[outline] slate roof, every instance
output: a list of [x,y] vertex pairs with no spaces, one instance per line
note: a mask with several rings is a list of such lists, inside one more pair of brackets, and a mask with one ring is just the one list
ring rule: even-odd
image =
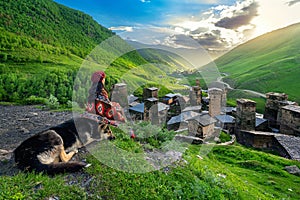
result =
[[280,104],[287,105],[297,105],[297,103],[296,102],[285,100],[287,101],[279,101]]
[[300,137],[275,133],[268,132],[254,131],[246,131],[254,135],[264,135],[273,136],[278,142],[286,151],[292,160],[296,160],[300,161],[300,145],[299,147],[300,141]]
[[291,159],[300,161],[300,145],[299,147],[300,141],[300,137],[285,135],[280,134],[276,135],[275,133],[275,137],[279,143],[283,146],[288,153],[290,155]]
[[178,123],[185,122],[190,119],[198,115],[199,115],[201,114],[196,112],[190,111],[186,112],[184,112],[178,115],[171,118],[167,123],[167,125],[175,124]]
[[152,97],[145,100],[149,101],[154,102],[158,101],[158,99],[154,97]]
[[197,112],[201,111],[202,105],[198,105],[200,106],[194,106],[186,107],[182,112],[192,111],[196,111]]
[[267,119],[261,118],[256,117],[256,122],[255,126],[257,127],[264,123],[268,121]]
[[229,115],[217,115],[215,118],[219,121],[224,124],[227,123],[235,123],[235,118]]
[[165,97],[169,98],[173,98],[177,96],[176,94],[168,93],[170,94],[166,94]]
[[222,112],[228,113],[236,111],[236,107],[224,107],[223,109],[222,107]]
[[137,98],[139,97],[137,97],[133,95],[129,95],[127,98],[128,100],[129,105],[130,104],[139,99]]
[[159,89],[155,87],[151,87],[146,89],[153,91],[157,90]]
[[[141,104],[138,104],[134,106],[129,108],[130,111],[136,111],[134,112],[144,113],[144,103],[139,103]],[[165,110],[169,109],[169,106],[160,102],[158,102],[158,110],[159,112]]]
[[295,112],[300,113],[300,106],[292,105],[288,105],[281,108],[283,109]]
[[139,103],[141,104],[138,104],[128,109],[131,111],[139,112],[140,113],[144,113],[144,103]]
[[128,105],[131,107],[137,106],[135,105],[141,104],[139,102],[135,101],[131,103]]
[[196,120],[197,121],[203,126],[207,126],[216,122],[217,121],[208,114],[201,114],[203,115],[196,116],[188,120],[188,121],[192,120]]

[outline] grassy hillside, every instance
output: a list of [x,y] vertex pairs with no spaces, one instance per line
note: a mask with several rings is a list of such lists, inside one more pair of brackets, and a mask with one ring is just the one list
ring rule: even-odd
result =
[[[21,2],[11,1],[5,1],[0,3],[0,88],[0,101],[27,103],[41,103],[51,95],[57,97],[59,102],[65,104],[72,99],[72,93],[75,78],[79,69],[85,62],[90,62],[88,78],[94,70],[104,69],[108,75],[107,82],[107,88],[111,88],[112,84],[122,81],[128,83],[129,87],[133,89],[128,91],[139,93],[146,84],[159,87],[162,93],[166,93],[174,88],[174,79],[166,76],[167,70],[159,67],[160,65],[151,64],[130,46],[119,37],[114,35],[111,31],[103,27],[96,22],[89,16],[83,13],[58,4],[50,0],[43,0],[39,1],[31,0],[26,0]],[[86,87],[78,90],[77,96],[87,95],[90,82],[89,78],[79,80],[81,86]],[[102,47],[101,51],[95,53],[95,47],[99,44],[101,44],[109,38],[115,38],[109,45]],[[173,66],[166,66],[170,71],[177,69]]]
[[224,79],[235,88],[252,90],[264,93],[272,91],[287,93],[291,99],[300,102],[299,80],[300,74],[300,37],[299,39],[300,31],[300,24],[296,24],[285,28],[271,32],[247,42],[237,47],[228,53],[219,58],[215,61],[220,71],[228,74],[229,76]]
[[146,60],[150,63],[155,63],[159,64],[158,67],[163,71],[167,73],[171,73],[175,71],[182,71],[187,70],[192,67],[190,63],[182,57],[182,51],[192,51],[187,49],[183,50],[161,45],[152,45],[144,44],[134,41],[130,41],[126,41],[135,48],[138,49],[139,54]]

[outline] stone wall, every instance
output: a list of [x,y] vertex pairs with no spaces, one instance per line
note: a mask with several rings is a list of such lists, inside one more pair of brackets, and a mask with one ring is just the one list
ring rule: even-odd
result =
[[151,121],[151,123],[157,125],[159,124],[158,107],[158,99],[156,98],[149,98],[145,100],[144,105],[144,120],[147,121]]
[[287,106],[282,107],[281,111],[280,132],[283,134],[291,135],[300,136],[300,106],[289,105]]
[[204,138],[204,135],[202,126],[200,126],[198,121],[196,120],[189,120],[188,123],[188,127],[189,135],[192,136],[198,137],[200,138]]
[[144,101],[149,98],[158,98],[158,88],[152,87],[150,88],[144,88],[143,93],[143,97]]
[[210,125],[203,127],[203,132],[204,138],[211,137],[213,135],[215,126],[213,125],[215,124],[210,124]]
[[227,106],[227,92],[228,92],[226,88],[223,89],[221,104],[221,107],[224,108]]
[[299,137],[291,136],[280,134],[266,132],[250,131],[240,131],[237,135],[237,142],[246,146],[261,149],[272,151],[276,152],[279,155],[286,158],[300,161],[300,147],[299,145],[300,139]]
[[211,117],[214,117],[221,114],[222,98],[223,90],[218,88],[212,88],[208,90],[210,102],[209,103],[209,113]]
[[113,88],[111,96],[111,100],[120,104],[122,106],[120,107],[127,108],[128,106],[128,98],[127,85],[124,83],[117,83],[119,84],[115,84]]
[[212,136],[214,132],[214,123],[210,124],[206,126],[202,126],[197,120],[189,120],[188,123],[188,127],[189,135],[192,136],[201,138],[203,139]]
[[253,101],[248,99],[238,99],[237,102],[236,121],[236,131],[245,130],[250,130],[248,131],[255,130],[256,116],[256,102]]
[[190,96],[190,102],[191,106],[197,106],[201,105],[202,95],[201,87],[197,86],[193,86],[190,91],[189,98]]
[[289,154],[288,153],[285,148],[281,145],[275,137],[274,133],[263,132],[251,131],[241,131],[236,135],[237,141],[237,142],[248,147],[252,147],[260,149],[268,150],[276,152],[281,156],[283,157],[290,158]]
[[264,118],[269,120],[269,125],[272,127],[279,128],[278,119],[279,112],[281,107],[281,103],[279,102],[286,102],[288,99],[288,95],[287,95],[283,93],[277,93],[271,92],[266,94],[266,98],[267,98],[264,115]]

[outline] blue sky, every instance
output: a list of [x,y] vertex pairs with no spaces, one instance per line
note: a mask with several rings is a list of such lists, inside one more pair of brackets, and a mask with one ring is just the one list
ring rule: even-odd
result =
[[[67,6],[73,8],[83,11],[88,14],[92,15],[96,21],[107,27],[118,26],[132,26],[136,24],[143,24],[164,25],[168,18],[179,16],[190,16],[198,14],[206,10],[212,6],[218,4],[217,1],[213,1],[179,0],[108,0],[85,0],[84,2],[81,0],[54,0],[57,2]],[[221,2],[228,4],[231,4],[235,2],[234,0],[226,0]]]
[[121,37],[149,44],[158,44],[179,47],[191,48],[186,42],[186,37],[191,38],[199,43],[205,49],[211,53],[221,54],[242,43],[248,40],[270,31],[287,26],[291,24],[300,22],[300,0],[84,0],[54,0],[57,2],[67,6],[84,12],[92,16],[96,21],[120,35]]

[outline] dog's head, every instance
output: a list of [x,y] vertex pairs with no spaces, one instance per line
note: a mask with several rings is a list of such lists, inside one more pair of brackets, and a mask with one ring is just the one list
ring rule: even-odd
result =
[[116,138],[113,134],[108,124],[100,123],[98,127],[98,131],[100,135],[100,138],[103,139],[114,140]]

